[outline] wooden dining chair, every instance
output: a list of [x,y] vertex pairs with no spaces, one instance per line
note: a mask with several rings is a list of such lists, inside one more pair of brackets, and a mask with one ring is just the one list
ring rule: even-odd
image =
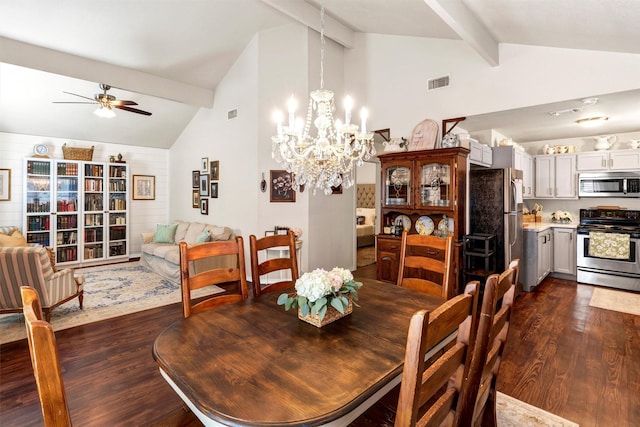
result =
[[[240,301],[248,298],[243,240],[240,235],[234,240],[209,242],[190,246],[184,242],[180,242],[180,260],[183,315],[186,319],[191,315],[217,306]],[[223,267],[211,269],[194,273],[189,268],[193,261],[223,255],[236,255],[238,260],[236,268]],[[212,285],[216,285],[225,291],[200,299],[193,300],[192,291]]]
[[405,230],[402,235],[400,258],[397,285],[421,291],[448,299],[455,294],[455,290],[450,284],[453,236],[449,235],[446,239],[429,235],[409,234]]
[[[293,287],[299,276],[296,249],[296,243],[293,231],[289,231],[287,235],[272,235],[258,238],[254,235],[250,235],[250,246],[251,268],[254,296],[258,296],[266,292],[281,291]],[[262,283],[261,275],[277,272],[282,275],[286,274],[291,279],[285,279],[272,283]],[[267,255],[267,250],[273,248],[284,248],[288,249],[288,257],[273,258],[269,259]],[[264,261],[260,262],[260,254],[264,254]]]
[[506,342],[515,295],[516,281],[518,262],[500,275],[492,274],[486,281],[475,343],[472,354],[471,368],[462,394],[463,406],[461,412],[463,418],[469,421],[467,425],[488,427],[496,426],[496,381],[502,355]]
[[50,427],[72,426],[67,400],[66,393],[63,382],[62,373],[54,332],[51,325],[43,319],[43,314],[38,294],[34,288],[23,285],[20,289],[23,303],[23,310],[31,359],[45,426]]
[[[458,397],[469,368],[475,334],[478,291],[478,281],[467,284],[464,293],[452,298],[431,312],[422,310],[414,314],[410,322],[401,384],[395,423],[395,427],[458,425],[458,412],[462,402]],[[435,345],[457,330],[457,335],[454,344],[448,347],[446,351],[427,366],[425,359],[428,351]]]

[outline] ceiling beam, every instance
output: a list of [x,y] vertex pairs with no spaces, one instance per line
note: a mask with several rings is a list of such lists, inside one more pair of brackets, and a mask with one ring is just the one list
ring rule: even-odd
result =
[[499,66],[499,45],[483,24],[471,13],[461,0],[424,0],[427,5],[454,31],[466,42],[491,66]]
[[[260,0],[264,3],[308,27],[320,32],[320,10],[303,1],[297,0]],[[350,49],[354,47],[354,31],[339,22],[333,18],[325,14],[325,25],[324,32],[325,36],[333,40],[343,46]]]
[[139,93],[170,100],[193,106],[211,108],[213,104],[214,91],[171,80],[135,70],[77,56],[21,42],[11,39],[0,37],[0,62],[7,63],[98,83],[102,82],[123,90]]

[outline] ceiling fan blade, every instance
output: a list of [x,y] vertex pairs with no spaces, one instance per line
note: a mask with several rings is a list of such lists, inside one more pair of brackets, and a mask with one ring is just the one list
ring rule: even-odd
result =
[[92,98],[77,94],[64,91],[63,92],[63,93],[79,97],[93,101],[96,99]]
[[98,103],[94,101],[95,102],[79,102],[61,101],[54,101],[51,103],[69,104],[98,104]]
[[125,106],[113,105],[114,108],[116,108],[127,111],[135,113],[142,114],[148,116],[152,115],[152,113],[138,109],[127,107]]
[[132,105],[138,105],[136,102],[127,100],[113,100],[115,101],[110,101],[110,104],[113,106]]

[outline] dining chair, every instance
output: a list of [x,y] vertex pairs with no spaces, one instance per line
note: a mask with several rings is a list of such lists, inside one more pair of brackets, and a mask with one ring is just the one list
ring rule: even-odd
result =
[[461,412],[463,417],[469,421],[468,425],[488,427],[496,426],[496,381],[502,355],[506,342],[515,295],[518,262],[510,264],[516,268],[510,268],[498,276],[494,273],[486,281],[475,342],[473,349],[471,366],[462,396],[463,406]]
[[[267,292],[279,291],[293,287],[299,276],[296,249],[295,234],[291,230],[285,235],[271,235],[259,238],[254,235],[250,235],[250,246],[251,268],[254,296],[258,296]],[[274,248],[287,248],[289,257],[269,258],[267,255],[267,251]],[[272,283],[263,282],[261,276],[278,271],[282,280]],[[265,260],[260,263],[260,254],[264,255]],[[282,275],[286,274],[291,279],[284,279]]]
[[43,319],[43,314],[38,293],[34,288],[23,285],[20,289],[23,305],[23,310],[31,359],[45,426],[52,427],[72,426],[67,400],[66,393],[63,382],[62,373],[54,332],[51,325]]
[[[246,278],[243,238],[239,236],[234,240],[209,242],[190,246],[185,242],[180,242],[180,267],[183,310],[183,315],[186,319],[191,315],[214,307],[247,299],[248,295],[248,290]],[[237,255],[237,266],[233,268],[228,267],[216,268],[195,273],[189,266],[196,260],[225,255]],[[192,291],[212,285],[216,285],[224,290],[211,296],[193,299]]]
[[454,295],[455,291],[450,284],[453,236],[449,234],[445,239],[431,235],[409,234],[405,230],[402,235],[399,267],[397,285],[421,291],[448,299]]
[[[475,281],[466,285],[464,293],[452,298],[431,312],[420,310],[411,317],[407,339],[405,357],[395,422],[395,427],[458,425],[458,414],[462,401],[458,398],[471,362],[471,351],[474,345],[479,282]],[[427,365],[425,359],[428,351],[435,345],[457,330],[457,335],[454,343],[444,353]]]

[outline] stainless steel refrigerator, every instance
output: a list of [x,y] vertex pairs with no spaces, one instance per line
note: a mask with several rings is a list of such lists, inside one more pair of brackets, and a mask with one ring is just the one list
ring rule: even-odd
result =
[[523,258],[523,226],[522,171],[513,168],[495,169],[488,169],[479,168],[470,170],[469,187],[469,216],[470,234],[496,234],[496,272],[501,273],[513,258]]

